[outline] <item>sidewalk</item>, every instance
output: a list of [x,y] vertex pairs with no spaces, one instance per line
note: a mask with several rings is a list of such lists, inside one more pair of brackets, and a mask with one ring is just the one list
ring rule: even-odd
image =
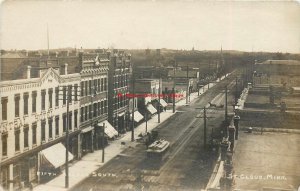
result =
[[[69,166],[69,188],[74,187],[86,178],[90,176],[90,174],[98,169],[104,165],[124,150],[130,146],[134,146],[137,142],[131,142],[131,130],[122,135],[117,139],[108,143],[110,144],[105,148],[105,161],[106,162],[102,163],[102,150],[98,150],[87,154],[78,161],[76,161]],[[34,191],[65,191],[69,190],[64,187],[65,183],[65,174],[63,170],[63,173],[53,179],[45,184],[41,184],[33,188]],[[148,119],[147,130],[150,131],[155,128],[159,125],[158,120],[158,115],[154,115],[149,121]],[[173,115],[172,109],[160,113],[160,117],[161,123],[163,122]],[[134,137],[137,138],[140,133],[145,133],[145,122],[136,127],[134,133]],[[176,107],[187,105],[186,102],[186,97],[176,103]],[[190,103],[198,97],[198,92],[190,93]],[[209,89],[207,84],[200,91],[200,96]],[[210,83],[209,88],[213,87],[216,83]],[[125,145],[120,144],[124,141]],[[224,80],[224,77],[220,78]],[[230,74],[226,75],[229,76]]]

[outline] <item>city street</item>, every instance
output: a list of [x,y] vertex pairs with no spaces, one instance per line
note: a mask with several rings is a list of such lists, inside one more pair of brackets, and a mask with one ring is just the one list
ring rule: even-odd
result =
[[[183,106],[179,108],[177,113],[161,124],[155,129],[159,132],[159,137],[170,142],[170,149],[165,160],[159,164],[151,161],[146,157],[146,146],[142,143],[137,143],[131,144],[128,148],[97,171],[92,173],[90,177],[86,179],[74,187],[73,190],[144,190],[192,190],[204,188],[209,178],[217,156],[211,151],[207,151],[203,149],[203,118],[195,118],[200,112],[198,108],[207,106],[208,102],[213,100],[214,102],[224,103],[224,88],[227,84],[229,90],[233,88],[234,75],[230,75],[228,78],[218,83],[197,99],[191,102],[189,106]],[[215,117],[207,121],[208,130],[207,141],[212,127],[218,127],[224,118],[224,108],[217,108],[216,112],[208,113],[208,117]],[[227,100],[232,100],[232,96],[230,92]],[[232,107],[229,105],[227,110],[231,111]]]

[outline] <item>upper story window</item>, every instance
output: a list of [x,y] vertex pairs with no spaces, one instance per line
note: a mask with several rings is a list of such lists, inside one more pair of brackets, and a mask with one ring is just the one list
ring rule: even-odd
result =
[[29,95],[27,91],[26,94],[25,92],[23,96],[24,102],[24,115],[27,115],[28,113],[28,105]]
[[67,89],[67,87],[65,86],[63,86],[63,105],[66,105]]
[[53,98],[52,100],[53,93],[53,89],[51,87],[48,91],[49,101],[49,108],[52,108],[52,102]]
[[74,87],[74,101],[78,101],[78,84],[75,84]]
[[36,107],[37,93],[38,92],[34,91],[32,93],[32,112],[35,113],[36,113]]
[[44,110],[45,110],[46,98],[46,90],[42,90],[41,93],[41,109]]
[[85,90],[84,88],[85,92],[84,90],[85,94],[83,95],[87,96],[88,94],[88,81],[83,82],[85,83]]
[[32,123],[32,144],[35,145],[37,144],[37,133],[36,135],[37,131],[36,132],[37,128],[37,123],[35,122],[36,123]]
[[84,95],[85,87],[84,89],[85,85],[84,87],[84,82],[81,82],[80,85],[81,86],[80,89],[80,95],[83,96]]
[[7,147],[8,149],[7,139],[8,135],[6,134],[2,134],[1,141],[2,139],[2,156],[7,156]]
[[16,130],[15,133],[15,151],[19,151],[20,149],[20,130]]
[[7,120],[7,109],[8,97],[3,97],[1,98],[2,112],[2,120]]
[[56,87],[55,90],[55,106],[59,106],[59,87]]
[[15,117],[19,117],[20,115],[20,94],[16,94],[15,97]]
[[29,133],[28,135],[29,129],[29,127],[27,123],[25,126],[24,124],[24,130],[23,128],[24,134],[24,148],[27,148],[29,145],[28,137]]

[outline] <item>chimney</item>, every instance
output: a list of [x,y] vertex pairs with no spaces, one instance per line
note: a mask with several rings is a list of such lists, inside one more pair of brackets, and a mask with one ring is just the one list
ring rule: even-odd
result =
[[27,66],[27,79],[30,79],[31,77],[31,66]]
[[69,64],[65,63],[64,74],[65,75],[69,74],[68,73],[68,69],[67,71],[68,67],[68,65]]

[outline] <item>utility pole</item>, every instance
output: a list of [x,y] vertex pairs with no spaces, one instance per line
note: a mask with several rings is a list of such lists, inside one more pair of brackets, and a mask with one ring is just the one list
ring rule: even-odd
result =
[[227,103],[228,95],[227,84],[225,87],[225,120],[226,124],[228,120],[228,107]]
[[177,64],[175,59],[174,66],[174,72],[173,81],[172,96],[173,109],[173,113],[175,113],[175,88],[176,84],[175,79],[176,70]]
[[195,109],[199,109],[203,110],[203,116],[201,117],[200,116],[195,118],[199,118],[203,118],[204,126],[203,138],[204,148],[208,147],[207,146],[207,119],[210,118],[215,118],[213,117],[208,117],[207,114],[207,108],[205,107],[201,108],[197,108]]
[[68,156],[69,148],[69,104],[71,96],[71,90],[72,86],[68,86],[66,102],[67,106],[67,110],[66,125],[66,138],[65,142],[66,146],[66,153],[65,170],[65,188],[69,188],[69,158],[68,160],[69,154]]
[[238,99],[238,79],[237,76],[235,81],[236,81],[235,95],[235,105],[237,105]]
[[160,99],[161,95],[161,73],[159,69],[159,89],[158,98],[159,102],[158,107],[158,123],[160,123],[160,107],[161,109],[160,103],[161,105],[160,101],[161,97]]
[[186,104],[188,104],[189,90],[189,70],[188,63],[186,67],[187,67],[187,84],[186,97]]
[[147,125],[148,117],[148,113],[146,111],[145,115],[146,127],[145,132],[147,133],[148,132],[147,129]]
[[66,129],[65,148],[66,146],[65,159],[65,188],[69,188],[69,154],[68,156],[69,150],[69,123],[70,125],[69,106],[70,102],[72,102],[72,96],[74,96],[76,101],[78,100],[78,86],[74,86],[74,90],[75,96],[72,92],[73,86],[71,85],[68,86],[62,86],[62,90],[59,86],[59,91],[63,91],[63,99],[59,98],[59,100],[63,100],[65,103],[67,108],[66,119],[66,123],[64,128]]
[[104,163],[105,151],[105,144],[104,146],[105,142],[105,123],[103,123],[102,134],[102,163]]
[[132,124],[131,135],[131,141],[134,142],[134,119],[135,103],[135,77],[133,72],[132,71],[132,75],[133,83],[132,81],[133,85],[133,93],[132,100],[133,98],[132,105],[132,122],[131,126]]
[[203,113],[204,125],[204,147],[206,147],[206,140],[207,134],[206,136],[207,132],[206,119],[207,118],[206,113],[206,107],[203,108],[204,115]]

